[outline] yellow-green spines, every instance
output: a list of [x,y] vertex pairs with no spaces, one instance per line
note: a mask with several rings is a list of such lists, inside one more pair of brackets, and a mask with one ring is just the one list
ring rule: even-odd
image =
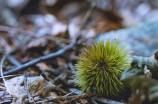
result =
[[77,83],[81,88],[82,91],[93,92],[95,92],[99,94],[105,94],[109,96],[116,96],[122,92],[125,88],[124,84],[119,80],[123,72],[126,68],[130,66],[130,58],[127,57],[130,52],[126,52],[126,47],[121,47],[121,43],[119,41],[115,41],[111,42],[109,38],[105,44],[104,43],[103,41],[98,42],[100,43],[94,42],[93,45],[87,45],[87,47],[82,50],[82,52],[78,58],[79,61],[78,62],[75,66],[75,67],[77,70],[75,74]]

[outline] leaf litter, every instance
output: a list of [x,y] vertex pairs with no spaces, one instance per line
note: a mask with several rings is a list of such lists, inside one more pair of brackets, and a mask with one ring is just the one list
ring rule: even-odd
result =
[[[76,86],[73,75],[76,70],[74,67],[77,61],[76,57],[81,53],[82,48],[86,46],[87,43],[92,43],[94,39],[102,33],[120,29],[132,26],[150,18],[157,17],[152,15],[157,13],[157,6],[148,0],[141,3],[137,1],[134,2],[130,1],[122,2],[125,0],[93,0],[69,0],[65,1],[61,0],[37,0],[39,1],[31,0],[23,2],[17,2],[19,1],[11,2],[7,1],[0,1],[3,5],[0,12],[3,18],[0,19],[0,35],[1,33],[0,42],[0,50],[2,67],[1,78],[5,79],[4,83],[1,79],[0,90],[0,103],[24,104],[29,102],[34,104],[38,103],[45,104],[57,103],[64,104],[68,103],[79,104],[134,104],[154,103],[157,102],[157,60],[157,51],[155,54],[154,59],[141,57],[137,57],[133,58],[134,62],[132,62],[130,67],[123,74],[122,78],[131,88],[132,96],[129,100],[130,91],[125,93],[117,98],[112,98],[105,95],[99,95],[86,93],[81,93],[80,88]],[[49,55],[50,53],[54,53],[53,58],[49,58],[43,61],[39,61],[32,64],[36,59],[43,60],[43,56]],[[7,72],[20,67],[24,65],[25,67],[10,74],[4,74]],[[2,57],[6,54],[6,59],[2,63]],[[147,38],[145,42],[152,42]],[[143,78],[138,76],[143,74]],[[10,3],[15,4],[13,7]],[[134,5],[130,5],[131,2]]]

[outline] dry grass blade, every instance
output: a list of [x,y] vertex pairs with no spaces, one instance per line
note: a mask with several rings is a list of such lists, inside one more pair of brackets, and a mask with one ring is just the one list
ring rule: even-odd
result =
[[[91,6],[88,10],[86,14],[82,20],[81,22],[80,29],[79,30],[83,29],[84,26],[86,22],[90,16],[93,10],[96,5],[96,4],[97,3],[93,2],[92,1]],[[76,42],[80,35],[79,32],[77,32],[75,37],[72,41],[72,42]]]
[[21,76],[23,74],[16,74],[12,75],[9,75],[1,77],[0,78],[8,78],[12,77]]

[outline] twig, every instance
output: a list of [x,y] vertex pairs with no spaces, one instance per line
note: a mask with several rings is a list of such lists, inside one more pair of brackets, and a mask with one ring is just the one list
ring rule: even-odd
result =
[[[58,52],[51,53],[45,56],[41,57],[38,58],[24,64],[15,68],[3,73],[3,75],[6,75],[13,74],[24,69],[34,65],[40,62],[45,61],[49,59],[57,57],[71,49],[76,45],[78,45],[82,43],[82,42],[88,40],[86,39],[81,39],[75,42],[71,42],[70,44],[63,48],[57,51]],[[94,37],[96,36],[92,37],[90,38],[96,38]]]
[[[4,50],[2,51],[1,52],[1,53],[6,54],[7,51],[7,54],[9,54],[12,50],[12,49],[3,37],[0,36],[0,41],[1,45],[5,48],[5,52]],[[7,57],[10,62],[16,66],[18,66],[23,65],[19,62],[13,57],[11,55],[7,55]],[[1,50],[2,50],[2,49],[1,48]]]
[[[33,32],[25,30],[15,28],[11,27],[4,26],[0,25],[0,31],[4,31],[7,32],[12,31],[18,33],[25,33],[22,35],[27,35],[28,37],[28,35],[35,38],[40,38],[42,37],[37,34]],[[50,36],[44,36],[44,38],[46,38],[50,40],[54,40],[52,41],[58,40],[65,43],[70,43],[70,40],[68,39],[61,38]]]
[[23,74],[15,74],[13,75],[9,75],[2,77],[0,77],[1,78],[8,78],[17,76],[21,76]]
[[5,48],[5,51],[9,54],[10,53],[12,49],[11,48],[6,41],[1,35],[0,37],[0,41],[1,45]]
[[[3,73],[3,75],[6,75],[13,74],[24,69],[36,64],[40,62],[45,61],[49,59],[57,57],[71,49],[76,45],[78,45],[82,43],[82,42],[87,40],[87,39],[91,39],[90,38],[86,38],[86,39],[81,39],[75,42],[71,42],[70,44],[59,50],[57,52],[51,53],[45,56],[41,57],[40,57],[29,62],[15,68]],[[95,38],[96,36],[92,37],[91,38]]]
[[6,31],[4,32],[12,31],[16,31],[16,33],[24,33],[28,35],[28,34],[33,37],[38,37],[38,35],[30,31],[19,29],[5,26],[0,25],[0,31]]
[[75,72],[76,71],[72,63],[73,62],[69,62],[68,65],[72,72]]
[[67,96],[58,98],[51,100],[45,100],[36,102],[36,103],[49,102],[53,102],[54,100],[57,101],[65,99],[68,99],[81,96],[82,95],[74,95],[72,96]]
[[102,97],[97,97],[95,96],[90,99],[94,100],[107,104],[127,104],[125,102],[121,102],[112,100]]
[[16,60],[13,56],[9,55],[7,56],[9,57],[7,57],[10,62],[17,67],[22,65],[20,62]]
[[60,91],[65,94],[69,93],[69,92],[63,89],[58,86],[56,86],[56,90]]
[[66,97],[73,93],[77,91],[77,88],[76,90],[69,93],[63,96],[64,97]]
[[76,43],[73,42],[71,43],[65,47],[61,49],[54,53],[52,53],[42,57],[40,57],[29,62],[17,67],[6,72],[5,71],[3,75],[7,75],[12,74],[19,71],[24,69],[25,68],[29,67],[36,64],[37,63],[48,60],[49,59],[54,58],[62,54],[71,49],[75,46]]
[[29,87],[27,80],[26,72],[24,72],[24,88],[27,92],[29,101],[33,101],[34,104],[36,104],[35,100],[33,99],[29,91],[28,85]]
[[0,86],[0,90],[4,90],[5,92],[6,88],[7,87]]
[[64,96],[59,98],[53,99],[55,100],[51,100],[39,101],[35,103],[49,102],[52,102],[66,99],[70,99],[71,100],[67,100],[61,103],[58,104],[68,104],[73,101],[80,99],[88,98],[96,96],[101,96],[97,94],[85,94],[83,95],[78,95],[68,96]]
[[3,64],[7,56],[6,54],[4,55],[3,56],[0,63],[0,69],[1,75],[5,86],[5,79],[3,75]]
[[[92,2],[90,7],[86,13],[86,14],[82,20],[80,26],[79,30],[83,29],[83,28],[90,16],[93,10],[96,5],[96,3],[94,2]],[[76,41],[79,37],[80,36],[79,31],[77,32],[75,38],[71,41]]]
[[83,29],[83,28],[90,16],[93,10],[96,5],[96,3],[94,2],[92,2],[91,5],[83,19],[82,19],[80,27],[80,30]]
[[[4,72],[4,75],[7,75],[12,74],[19,71],[24,69],[25,68],[29,67],[40,62],[45,61],[49,59],[54,58],[66,52],[71,49],[77,44],[81,42],[82,41],[77,41],[77,38],[78,40],[80,34],[77,34],[70,44],[65,47],[54,53],[52,53],[42,57],[40,57],[29,62],[15,68],[6,72]],[[82,23],[81,24],[80,29],[84,28],[83,27],[84,24],[85,26],[85,23],[89,17],[92,12],[92,11],[95,6],[95,2],[92,2],[90,9],[88,10],[84,18]],[[25,33],[35,35],[37,34],[34,34],[34,33],[19,29],[11,28],[12,30]],[[8,27],[0,26],[0,30],[3,28],[8,31],[10,28]]]
[[79,99],[90,98],[90,97],[99,96],[96,94],[87,94],[83,95],[77,95],[71,96],[67,96],[67,98],[66,97],[62,99],[69,99],[71,98],[71,100],[67,100],[61,103],[58,104],[68,104],[72,102],[73,101],[75,101]]

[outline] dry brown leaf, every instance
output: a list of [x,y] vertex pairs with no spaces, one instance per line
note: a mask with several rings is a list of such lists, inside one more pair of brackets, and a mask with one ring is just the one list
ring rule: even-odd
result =
[[44,47],[47,43],[45,39],[43,38],[37,38],[39,39],[34,39],[29,42],[26,48],[29,49],[29,48],[33,48]]
[[37,63],[36,65],[39,69],[39,70],[43,72],[44,71],[49,70],[49,67],[43,62],[39,62],[41,63]]
[[96,32],[99,33],[104,33],[112,30],[116,30],[121,28],[121,26],[114,22],[109,21],[108,19],[100,18],[98,21],[98,23],[97,21],[94,27]]
[[79,100],[81,104],[88,104],[88,101],[85,99],[81,99]]
[[[52,100],[56,97],[55,96],[51,97],[50,98],[51,93],[50,95],[51,90],[55,88],[55,87],[56,86],[51,83],[45,80],[42,76],[32,77],[28,77],[25,79],[27,79],[26,81],[24,80],[25,78],[24,76],[18,76],[20,77],[16,77],[6,81],[6,88],[8,93],[13,96],[13,104],[23,104],[31,102],[29,98],[29,93],[30,95],[33,99],[35,101],[47,100],[48,98]],[[26,82],[27,84],[24,83]]]

